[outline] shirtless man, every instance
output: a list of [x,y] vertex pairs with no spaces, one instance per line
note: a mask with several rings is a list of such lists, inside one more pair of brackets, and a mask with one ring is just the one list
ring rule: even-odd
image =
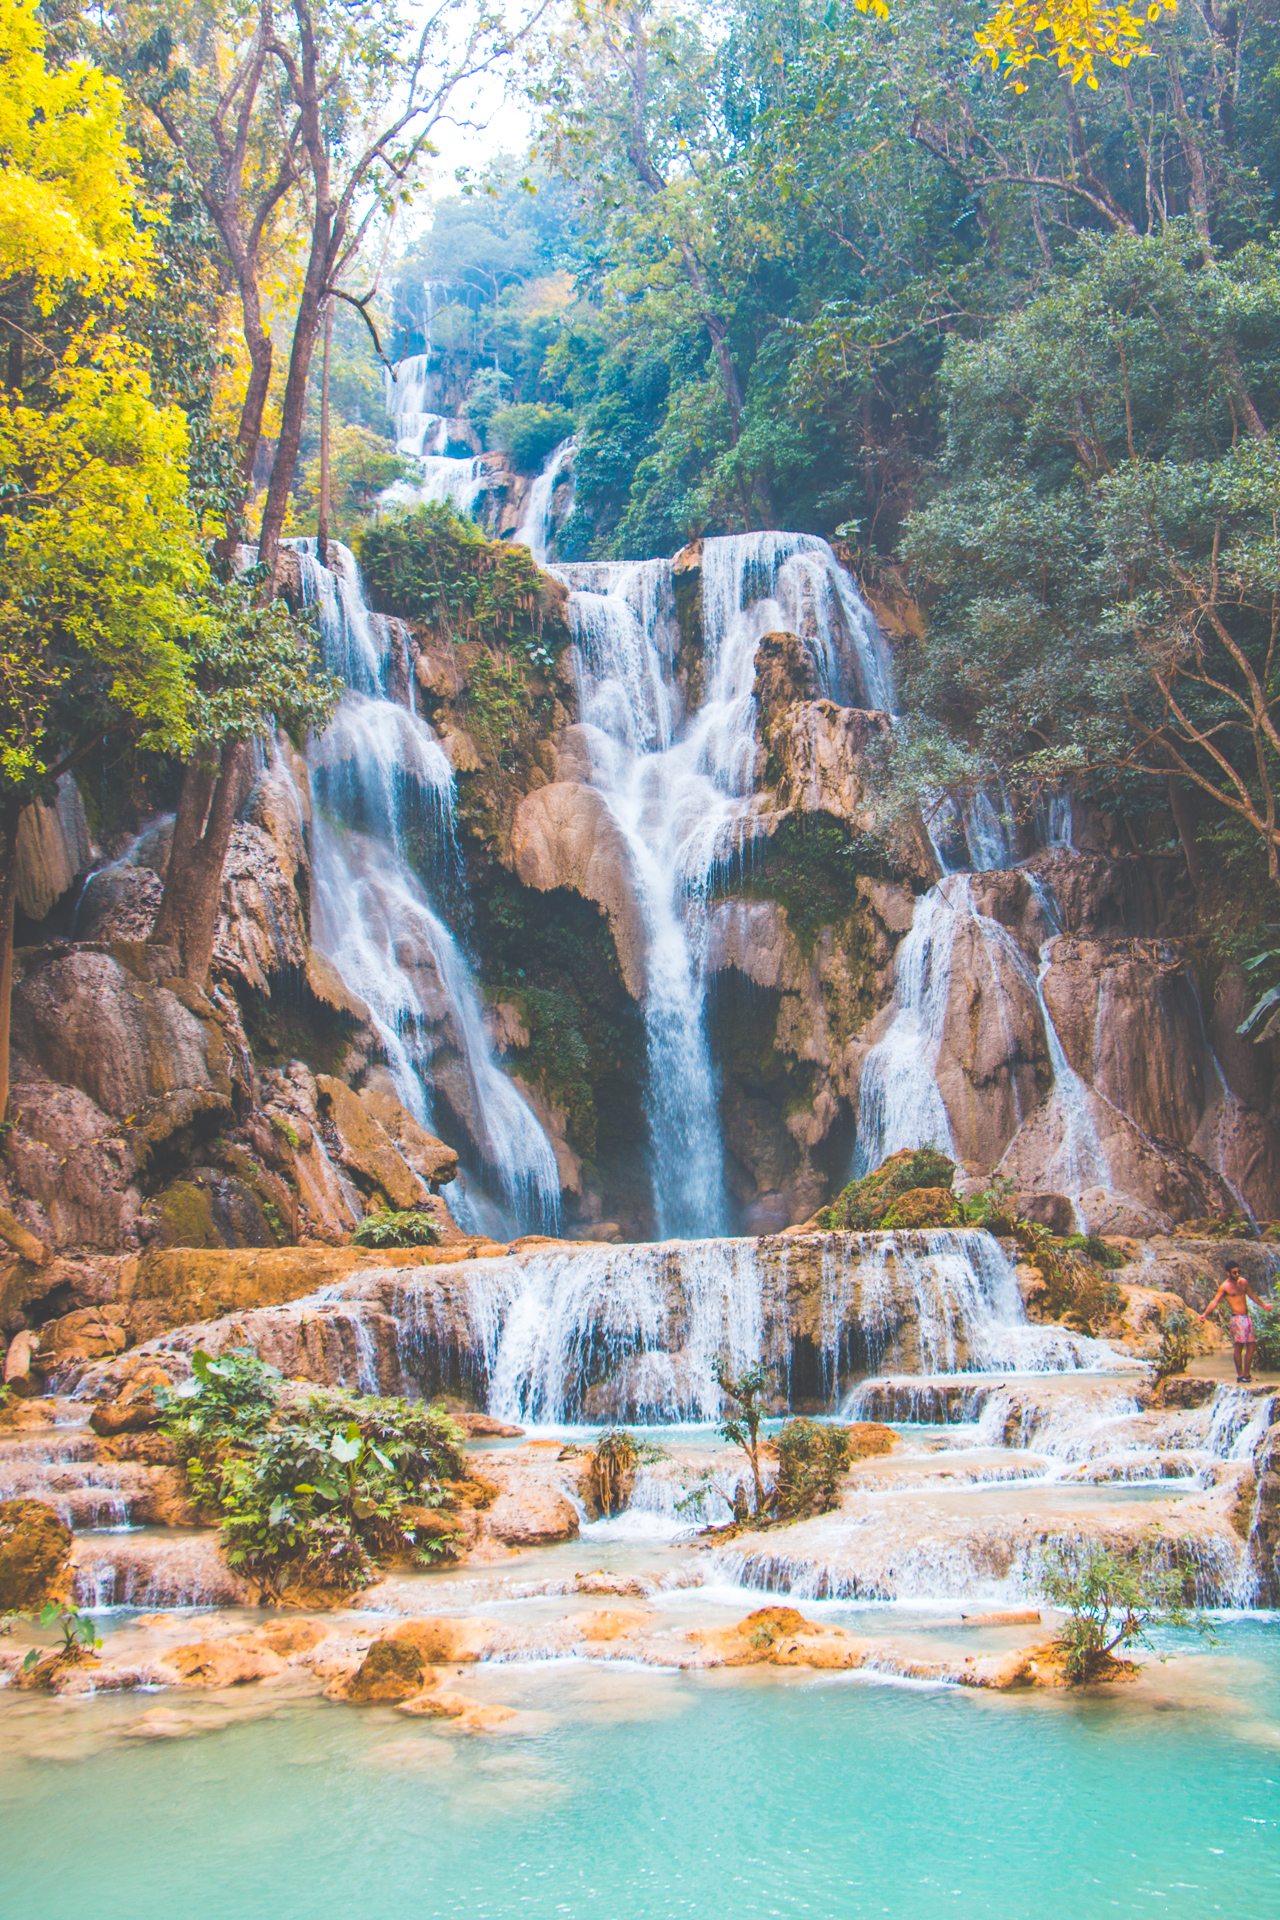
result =
[[1226,1277],[1203,1313],[1196,1316],[1203,1323],[1225,1297],[1231,1316],[1229,1329],[1233,1345],[1233,1356],[1239,1383],[1250,1383],[1255,1343],[1255,1334],[1249,1311],[1250,1300],[1262,1310],[1267,1304],[1252,1294],[1248,1284],[1242,1279],[1239,1266],[1232,1262],[1226,1269]]

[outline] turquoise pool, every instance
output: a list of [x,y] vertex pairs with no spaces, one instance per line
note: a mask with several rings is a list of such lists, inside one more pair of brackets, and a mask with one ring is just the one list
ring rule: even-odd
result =
[[[579,1663],[486,1671],[523,1713],[520,1735],[460,1737],[389,1711],[297,1702],[252,1719],[234,1702],[154,1696],[59,1703],[0,1695],[0,1909],[7,1920],[73,1920],[116,1910],[138,1920],[561,1920],[808,1920],[1090,1920],[1096,1915],[1273,1916],[1280,1912],[1280,1623],[1257,1619],[1224,1625],[1220,1647],[1203,1654],[1188,1640],[1139,1698],[990,1697],[837,1678],[612,1671]],[[206,1729],[184,1738],[137,1738],[139,1715],[161,1707]]]

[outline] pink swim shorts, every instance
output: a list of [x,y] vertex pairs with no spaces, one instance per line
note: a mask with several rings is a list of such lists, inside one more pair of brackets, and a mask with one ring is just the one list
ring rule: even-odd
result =
[[1253,1344],[1256,1339],[1250,1316],[1246,1314],[1231,1316],[1229,1331],[1233,1344]]

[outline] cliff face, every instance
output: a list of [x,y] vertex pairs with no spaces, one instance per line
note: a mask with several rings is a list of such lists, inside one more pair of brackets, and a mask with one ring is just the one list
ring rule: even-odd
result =
[[[165,1245],[269,1248],[302,1239],[341,1240],[370,1204],[420,1204],[437,1184],[377,1115],[387,1154],[353,1146],[328,1085],[393,1098],[368,1009],[311,943],[312,800],[306,766],[282,739],[238,823],[227,865],[211,992],[198,995],[175,979],[171,957],[145,946],[169,851],[163,819],[104,865],[72,784],[23,823],[21,901],[26,939],[14,976],[14,1088],[0,1202],[57,1259],[124,1258]],[[1006,1178],[1037,1218],[1070,1220],[1063,1171],[1083,1132],[1104,1175],[1077,1196],[1091,1228],[1143,1234],[1249,1206],[1261,1220],[1280,1215],[1280,1145],[1274,1123],[1274,1048],[1239,1041],[1243,981],[1201,975],[1194,898],[1178,862],[1125,852],[1102,820],[1079,820],[1074,846],[952,881],[947,967],[934,983],[932,1075],[967,1179]],[[460,631],[423,617],[404,623],[402,699],[429,720],[455,771],[458,875],[448,906],[476,964],[493,1044],[551,1138],[571,1233],[639,1239],[653,1234],[643,1107],[650,942],[627,839],[592,775],[598,739],[580,718],[563,585],[533,573],[521,606],[532,642],[494,618]],[[707,906],[701,956],[730,1196],[740,1228],[767,1233],[810,1218],[848,1178],[867,1064],[902,1012],[903,948],[939,866],[923,828],[905,870],[890,875],[864,841],[884,713],[842,706],[821,694],[808,644],[779,629],[758,644],[752,857],[717,875]],[[430,1038],[440,1124],[458,1146],[484,1129],[442,995]],[[693,548],[676,564],[677,678],[692,703],[703,676],[700,549]],[[32,1301],[64,1283],[24,1270],[13,1286]]]

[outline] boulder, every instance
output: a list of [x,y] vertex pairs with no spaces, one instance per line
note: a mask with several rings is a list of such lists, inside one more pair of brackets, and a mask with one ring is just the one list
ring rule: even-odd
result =
[[888,727],[888,715],[842,707],[829,700],[808,700],[788,706],[768,727],[768,742],[772,766],[777,768],[776,794],[780,807],[805,815],[823,813],[845,822],[855,832],[867,832],[874,822],[859,760],[868,743]]
[[100,1307],[90,1307],[71,1312],[45,1324],[40,1331],[40,1363],[52,1374],[120,1353],[128,1344],[127,1332],[118,1320],[109,1318]]
[[636,896],[628,844],[602,793],[591,786],[556,781],[525,795],[516,810],[510,836],[510,861],[521,883],[546,893],[563,887],[597,903],[607,914],[625,986],[637,1001],[645,994],[647,934]]
[[37,1331],[23,1330],[18,1332],[10,1343],[5,1355],[4,1370],[4,1385],[12,1391],[25,1397],[43,1394],[46,1382],[44,1373],[38,1362],[40,1335]]
[[427,1185],[412,1171],[403,1154],[363,1100],[341,1081],[323,1073],[315,1077],[322,1108],[328,1108],[337,1136],[340,1162],[384,1196],[395,1210],[410,1210],[420,1205],[427,1195]]
[[228,1011],[178,977],[174,958],[165,949],[87,948],[25,950],[15,956],[13,1002],[14,1092],[21,1108],[24,1081],[43,1078],[86,1094],[100,1111],[128,1128],[135,1152],[144,1159],[175,1132],[203,1116],[229,1113],[240,1062],[228,1036]]
[[0,1614],[36,1612],[48,1602],[65,1600],[69,1595],[72,1534],[53,1508],[35,1500],[17,1499],[0,1502]]
[[436,1677],[430,1654],[438,1654],[447,1637],[434,1630],[436,1623],[409,1620],[387,1630],[369,1649],[356,1673],[330,1688],[330,1697],[339,1697],[361,1704],[394,1703],[409,1699],[434,1685]]
[[252,1683],[273,1677],[284,1669],[285,1662],[279,1655],[250,1641],[247,1636],[202,1641],[165,1650],[162,1663],[174,1672],[187,1687],[213,1690]]

